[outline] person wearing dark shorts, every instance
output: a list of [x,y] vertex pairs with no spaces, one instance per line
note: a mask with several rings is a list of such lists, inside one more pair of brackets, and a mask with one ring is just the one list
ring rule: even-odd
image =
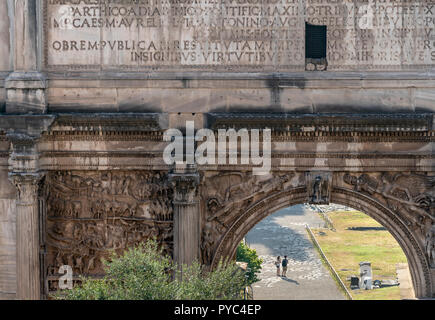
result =
[[287,267],[288,263],[287,256],[284,256],[284,259],[282,261],[282,277],[286,277]]

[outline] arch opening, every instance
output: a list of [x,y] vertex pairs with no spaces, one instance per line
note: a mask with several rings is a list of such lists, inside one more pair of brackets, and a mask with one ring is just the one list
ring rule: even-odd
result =
[[[331,198],[329,202],[349,207],[362,212],[372,218],[387,230],[397,242],[403,251],[408,262],[415,294],[416,298],[432,297],[432,287],[430,269],[426,260],[423,252],[417,241],[404,223],[399,220],[392,211],[381,204],[374,199],[349,189],[334,187],[331,193]],[[215,267],[220,260],[227,261],[235,257],[236,250],[238,245],[250,230],[261,221],[279,210],[306,202],[306,187],[301,187],[279,192],[264,198],[246,209],[231,226],[221,239],[214,254],[211,267]]]

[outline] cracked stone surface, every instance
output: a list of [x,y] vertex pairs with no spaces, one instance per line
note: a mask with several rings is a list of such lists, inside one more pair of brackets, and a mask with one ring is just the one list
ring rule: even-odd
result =
[[[262,271],[259,275],[260,281],[253,285],[254,299],[279,300],[309,299],[322,300],[344,300],[345,298],[330,275],[330,273],[322,263],[316,250],[311,242],[305,229],[305,224],[315,227],[323,226],[324,222],[310,206],[298,205],[278,211],[259,223],[246,235],[246,240],[250,247],[255,249],[264,261]],[[277,277],[274,262],[278,255],[282,257],[286,254],[289,261],[287,273],[287,278]]]

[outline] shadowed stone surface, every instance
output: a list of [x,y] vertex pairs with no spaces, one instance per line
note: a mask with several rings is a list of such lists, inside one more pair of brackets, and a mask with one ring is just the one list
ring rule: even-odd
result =
[[397,273],[397,278],[400,285],[400,295],[401,299],[415,299],[415,295],[414,290],[412,284],[412,280],[410,275],[410,271],[408,265],[405,263],[398,263],[396,267]]
[[[307,299],[326,300],[344,300],[344,297],[331,277],[329,272],[323,265],[316,250],[309,239],[305,229],[305,223],[313,227],[323,226],[323,222],[314,211],[302,205],[297,205],[279,211],[260,222],[252,231],[247,234],[246,239],[251,248],[254,248],[264,261],[262,271],[259,276],[261,280],[253,285],[255,299],[280,300],[303,300]],[[282,256],[287,255],[289,261],[287,273],[287,278],[277,277],[274,262],[278,255]]]
[[[43,298],[57,286],[59,266],[71,264],[75,275],[99,273],[94,261],[107,249],[123,250],[127,245],[157,235],[168,252],[173,253],[177,237],[173,231],[175,208],[167,179],[168,167],[161,158],[164,149],[163,132],[168,128],[184,129],[186,121],[195,121],[195,128],[272,128],[271,174],[260,178],[250,176],[253,164],[206,165],[198,167],[201,183],[198,204],[184,230],[191,238],[188,257],[196,256],[199,245],[202,264],[213,268],[220,259],[232,257],[241,238],[266,216],[288,206],[307,202],[311,184],[306,181],[307,172],[324,171],[332,183],[329,190],[332,202],[348,205],[365,212],[379,222],[395,236],[407,255],[416,297],[432,297],[435,290],[434,139],[435,81],[433,31],[434,11],[428,1],[388,0],[369,4],[375,15],[376,28],[363,24],[367,0],[343,1],[221,1],[112,1],[110,8],[86,1],[4,0],[0,6],[0,40],[0,113],[0,196],[0,298],[25,297],[17,291],[32,291],[28,298]],[[34,267],[29,269],[17,257],[21,247],[31,243],[21,238],[27,219],[17,219],[25,211],[19,203],[23,185],[12,186],[7,178],[11,174],[48,174],[30,200],[40,219],[32,225]],[[327,71],[306,72],[305,47],[305,22],[327,26]],[[293,232],[296,246],[295,261],[302,264],[312,256],[296,226],[283,223],[281,232]],[[54,116],[41,127],[27,115],[33,114]],[[37,277],[41,276],[41,288],[19,285]],[[388,3],[394,20],[382,21]],[[395,33],[396,23],[404,23],[404,32]],[[61,243],[66,238],[81,245],[73,246]]]

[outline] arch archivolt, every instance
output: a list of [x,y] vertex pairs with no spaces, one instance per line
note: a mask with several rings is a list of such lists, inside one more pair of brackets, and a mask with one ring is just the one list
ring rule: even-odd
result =
[[435,265],[434,255],[435,177],[420,173],[393,173],[385,172],[357,173],[337,172],[333,174],[318,174],[329,180],[324,182],[323,187],[315,187],[314,180],[317,172],[306,173],[277,171],[265,176],[253,176],[250,172],[204,173],[201,191],[202,205],[202,219],[201,258],[203,263],[216,267],[219,261],[233,258],[238,244],[250,229],[267,216],[283,208],[301,203],[327,200],[331,202],[349,206],[364,212],[386,227],[402,248],[408,260],[417,297],[433,296],[434,289],[432,284]]

